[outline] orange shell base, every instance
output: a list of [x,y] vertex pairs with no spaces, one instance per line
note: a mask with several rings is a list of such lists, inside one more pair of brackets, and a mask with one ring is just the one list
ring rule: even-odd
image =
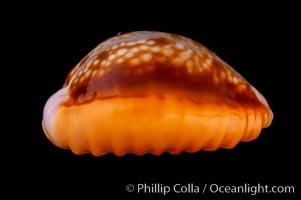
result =
[[98,156],[112,152],[118,156],[121,156],[127,153],[133,153],[137,155],[141,155],[148,153],[159,155],[166,151],[172,154],[178,154],[183,151],[190,152],[195,152],[202,149],[211,151],[220,147],[225,148],[232,148],[240,141],[248,141],[256,138],[259,134],[262,128],[269,124],[265,109],[254,113],[251,108],[242,106],[232,107],[223,105],[209,104],[196,104],[190,101],[176,98],[172,96],[159,97],[155,96],[149,96],[147,97],[140,97],[118,98],[95,101],[85,105],[68,107],[60,106],[57,112],[53,128],[55,134],[51,137],[47,136],[54,144],[62,148],[69,148],[76,154],[81,154],[91,152],[93,155]]

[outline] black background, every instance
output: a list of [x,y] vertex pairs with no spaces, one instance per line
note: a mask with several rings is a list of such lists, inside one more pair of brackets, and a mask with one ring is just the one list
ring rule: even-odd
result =
[[[301,158],[297,151],[299,129],[293,113],[298,113],[297,95],[297,72],[293,72],[300,66],[296,59],[296,52],[291,48],[299,45],[295,39],[297,19],[291,7],[280,5],[234,5],[227,9],[222,5],[179,5],[164,7],[160,4],[148,3],[137,5],[121,5],[115,1],[116,5],[98,5],[83,3],[73,7],[60,5],[26,5],[32,9],[23,10],[21,5],[18,20],[6,23],[11,27],[13,39],[8,41],[15,45],[10,54],[17,67],[16,72],[11,72],[18,87],[11,85],[14,93],[17,97],[10,100],[14,105],[10,112],[14,122],[10,127],[8,135],[13,137],[3,143],[7,146],[5,156],[10,160],[4,164],[8,167],[8,186],[16,189],[27,188],[21,195],[32,197],[54,196],[59,197],[72,197],[84,194],[84,199],[112,199],[104,196],[120,194],[125,198],[142,199],[151,195],[125,192],[126,184],[151,183],[159,183],[168,185],[193,183],[197,185],[216,183],[222,185],[260,184],[277,185],[294,185],[296,194],[298,191],[297,182],[300,166],[297,162]],[[48,141],[41,128],[42,113],[44,105],[49,97],[61,88],[69,71],[91,50],[102,41],[118,34],[138,30],[152,30],[170,32],[186,36],[203,44],[227,62],[242,75],[265,96],[275,114],[271,127],[262,130],[260,137],[251,142],[238,144],[234,149],[228,150],[220,149],[213,152],[184,153],[175,156],[165,153],[160,156],[146,155],[139,157],[132,155],[117,157],[111,154],[100,157],[94,157],[88,154],[79,156],[73,155],[70,151],[57,148]],[[223,194],[185,194],[175,196],[179,198],[192,199],[223,198]],[[297,196],[292,194],[273,194],[270,198],[288,199]],[[158,199],[167,198],[158,193],[152,197]],[[266,196],[256,195],[257,200]],[[225,195],[232,198],[237,195]]]

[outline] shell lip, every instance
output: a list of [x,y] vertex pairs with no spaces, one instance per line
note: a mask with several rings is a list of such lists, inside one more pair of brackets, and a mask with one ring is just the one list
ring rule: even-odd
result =
[[59,108],[59,107],[64,101],[65,100],[68,93],[68,88],[66,87],[61,89],[50,97],[47,101],[45,106],[43,112],[42,126],[45,134],[50,141],[54,141],[55,136],[54,133],[53,126],[54,128],[55,122],[56,114]]

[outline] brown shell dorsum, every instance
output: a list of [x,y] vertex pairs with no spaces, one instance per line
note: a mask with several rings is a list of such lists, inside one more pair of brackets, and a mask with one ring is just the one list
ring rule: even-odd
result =
[[264,97],[239,74],[226,63],[204,46],[186,37],[168,33],[147,31],[138,31],[112,37],[99,45],[86,56],[70,72],[63,87],[48,100],[44,109],[42,125],[45,133],[49,140],[58,147],[71,149],[75,154],[91,153],[96,156],[112,153],[119,156],[129,153],[140,155],[147,153],[159,155],[165,152],[176,154],[183,152],[196,152],[200,150],[215,150],[219,148],[232,148],[240,141],[249,141],[257,138],[262,129],[269,126],[273,118],[273,114]]

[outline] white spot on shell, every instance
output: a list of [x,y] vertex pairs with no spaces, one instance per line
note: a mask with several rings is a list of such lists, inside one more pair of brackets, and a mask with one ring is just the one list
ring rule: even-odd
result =
[[151,60],[152,59],[152,55],[148,53],[146,54],[141,55],[141,59],[145,62],[147,62]]
[[187,49],[186,52],[190,55],[194,54],[192,53],[194,52],[190,49]]
[[214,75],[213,78],[214,83],[217,84],[219,83],[219,77],[216,75]]
[[129,52],[136,53],[139,51],[139,48],[135,47],[129,50],[131,51]]
[[151,52],[152,51],[156,53],[160,52],[161,50],[160,46],[155,46],[151,48]]
[[134,54],[132,52],[128,52],[127,55],[126,53],[124,57],[129,58],[133,57]]
[[113,49],[111,50],[117,49],[118,45],[114,44],[116,45],[113,45],[111,49]]
[[199,64],[200,60],[199,56],[195,55],[194,58],[194,62],[197,64]]
[[117,52],[117,55],[121,56],[125,54],[127,51],[127,49],[125,48],[121,48],[123,49],[119,49]]
[[142,50],[148,50],[150,48],[146,45],[141,45],[140,48]]
[[246,88],[245,84],[239,84],[238,89],[240,90],[238,91],[243,91],[245,88],[246,90]]
[[115,59],[116,55],[115,57],[115,54],[113,54],[109,56],[108,59],[110,61],[114,59]]
[[171,47],[164,47],[162,51],[162,52],[165,56],[169,56],[173,55],[174,51]]
[[96,76],[97,72],[97,70],[93,70],[92,75],[93,77]]
[[146,44],[149,45],[154,45],[155,43],[155,41],[153,40],[149,40],[149,42],[148,40]]
[[135,66],[140,64],[140,59],[136,58],[134,58],[129,61],[130,65]]
[[109,61],[105,63],[104,67],[107,67],[112,63]]
[[183,50],[185,47],[183,43],[179,42],[177,42],[176,45],[177,48]]
[[210,53],[206,55],[208,56],[208,58],[212,60],[213,58],[213,57]]
[[222,81],[225,80],[226,76],[226,74],[223,70],[220,74],[220,78]]
[[235,85],[236,83],[237,85],[238,81],[237,77],[233,77],[233,80],[232,80]]
[[207,59],[203,64],[203,66],[207,71],[209,69],[212,63],[212,60],[211,59]]
[[79,80],[80,84],[81,83],[85,80],[85,76],[81,76]]
[[127,42],[126,45],[129,46],[133,46],[137,44],[134,42]]
[[233,79],[231,75],[227,77],[228,82],[232,83]]
[[99,59],[96,59],[93,63],[94,66],[98,64],[99,63]]
[[92,72],[92,70],[90,68],[87,72],[86,70],[85,76],[88,77],[89,77],[89,76]]
[[210,65],[212,64],[212,59],[210,59],[208,58],[205,62],[205,64]]
[[143,39],[142,40],[138,40],[137,43],[139,44],[143,44],[147,41]]
[[180,54],[180,55],[182,58],[182,59],[186,60],[190,58],[191,55],[186,51],[182,51]]
[[101,62],[101,66],[104,66],[107,62],[108,61],[104,60]]

